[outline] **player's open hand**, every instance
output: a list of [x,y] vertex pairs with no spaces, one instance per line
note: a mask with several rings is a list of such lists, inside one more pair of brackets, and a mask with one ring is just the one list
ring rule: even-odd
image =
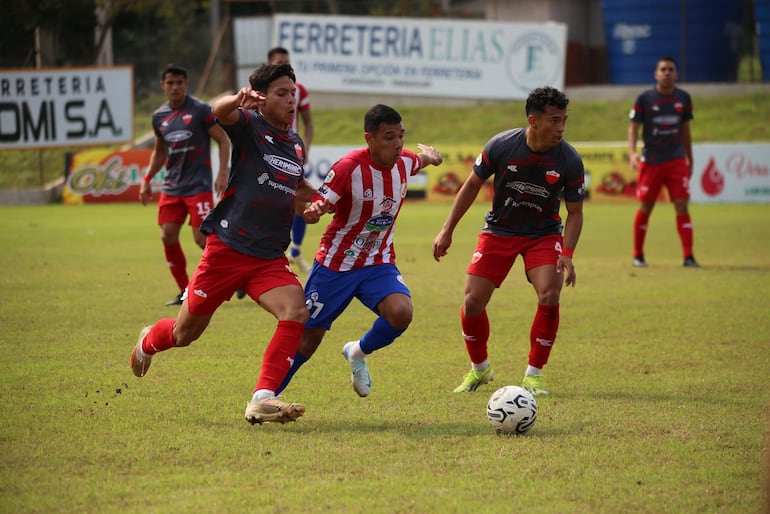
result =
[[250,110],[256,110],[261,102],[265,100],[265,96],[259,92],[254,90],[250,86],[242,88],[239,92],[240,97],[241,96],[240,106],[245,109]]
[[141,203],[145,206],[152,200],[152,192],[151,185],[149,181],[142,180],[140,186],[140,190],[139,195]]
[[[418,143],[417,146],[420,151],[424,164],[432,164],[436,166],[440,165],[444,161],[441,153],[432,146],[425,145]],[[425,159],[426,156],[429,159]]]
[[328,213],[331,209],[331,205],[328,200],[317,200],[309,204],[303,213],[303,218],[307,224],[316,224],[322,215]]
[[448,249],[452,243],[452,236],[451,232],[446,231],[442,229],[436,237],[435,237],[433,245],[433,254],[434,258],[438,263],[440,259],[448,253]]
[[572,258],[562,254],[559,257],[557,263],[557,273],[561,273],[563,271],[565,274],[565,285],[574,287],[576,282],[576,274],[575,269]]

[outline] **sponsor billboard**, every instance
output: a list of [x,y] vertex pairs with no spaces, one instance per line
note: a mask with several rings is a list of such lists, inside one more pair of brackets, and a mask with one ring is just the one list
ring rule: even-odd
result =
[[[285,47],[290,52],[292,64],[301,82],[310,85],[313,91],[343,93],[373,93],[487,99],[524,99],[533,88],[549,85],[563,90],[566,53],[566,25],[554,22],[534,23],[519,23],[470,20],[339,16],[295,15],[278,14],[273,17],[271,44]],[[244,18],[234,24],[239,85],[247,85],[249,73],[266,59],[263,55],[255,56],[252,50],[241,46],[253,46],[257,34],[264,31],[264,19]]]
[[133,139],[133,68],[128,66],[103,68],[60,68],[25,70],[0,70],[0,149],[36,148],[126,143]]

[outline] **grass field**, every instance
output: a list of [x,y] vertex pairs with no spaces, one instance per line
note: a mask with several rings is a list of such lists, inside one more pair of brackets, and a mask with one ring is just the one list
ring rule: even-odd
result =
[[[770,278],[770,205],[693,205],[698,269],[683,269],[671,205],[660,204],[651,221],[646,254],[651,267],[642,270],[630,267],[632,206],[588,203],[585,208],[585,231],[576,252],[577,287],[563,291],[560,334],[544,374],[553,396],[541,400],[538,424],[524,437],[495,436],[484,415],[486,400],[496,387],[521,382],[536,299],[518,264],[490,303],[490,357],[497,379],[469,396],[451,393],[469,367],[458,325],[464,275],[485,205],[474,205],[458,228],[450,254],[438,265],[431,258],[431,244],[449,206],[411,202],[403,209],[396,238],[400,267],[413,293],[416,315],[412,326],[395,344],[368,359],[374,386],[368,399],[358,398],[349,385],[349,369],[339,354],[342,343],[362,335],[374,318],[356,304],[337,322],[312,361],[305,365],[287,391],[286,399],[305,403],[308,414],[295,424],[251,426],[242,418],[274,320],[251,302],[234,300],[222,306],[205,335],[192,346],[160,354],[144,379],[133,377],[127,360],[141,326],[177,312],[162,305],[176,290],[164,262],[153,208],[136,205],[1,207],[4,219],[0,313],[0,395],[0,512],[122,513],[145,512],[442,512],[601,513],[764,512],[762,462],[770,419],[770,325],[766,287]],[[191,267],[199,258],[187,230],[184,241]],[[318,241],[321,226],[309,227],[309,247]]]

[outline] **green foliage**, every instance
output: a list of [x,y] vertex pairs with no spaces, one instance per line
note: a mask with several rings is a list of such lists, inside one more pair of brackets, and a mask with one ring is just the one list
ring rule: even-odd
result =
[[[162,254],[154,208],[135,204],[68,206],[4,207],[2,301],[0,305],[0,410],[0,512],[201,512],[491,512],[558,513],[569,512],[761,512],[763,435],[770,429],[770,329],[764,285],[770,278],[767,236],[769,205],[694,205],[692,209],[700,269],[683,269],[671,206],[661,203],[651,220],[647,250],[649,269],[630,267],[632,204],[586,204],[584,233],[576,252],[577,286],[562,292],[561,329],[545,375],[552,397],[541,400],[538,423],[525,437],[497,437],[483,416],[486,400],[496,387],[520,382],[526,363],[529,330],[536,300],[519,263],[488,306],[492,329],[489,351],[497,379],[471,395],[452,394],[469,365],[458,325],[465,271],[486,206],[479,201],[459,224],[450,253],[438,264],[431,257],[431,241],[447,214],[448,204],[408,203],[401,213],[396,238],[399,266],[413,293],[415,319],[407,332],[390,347],[368,358],[374,387],[369,398],[359,399],[350,387],[349,369],[339,354],[343,342],[360,337],[374,316],[354,302],[286,392],[287,400],[304,402],[308,414],[295,424],[251,426],[241,417],[275,320],[249,300],[225,302],[201,339],[189,347],[158,354],[146,378],[133,377],[127,360],[141,326],[177,312],[162,305],[176,292]],[[182,238],[191,268],[200,256],[187,229]],[[309,226],[306,252],[318,241],[322,226]]]

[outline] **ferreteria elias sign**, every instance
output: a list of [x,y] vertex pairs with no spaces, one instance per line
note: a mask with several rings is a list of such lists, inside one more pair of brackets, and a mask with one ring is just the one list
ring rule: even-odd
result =
[[124,143],[133,140],[133,69],[129,66],[102,68],[61,68],[0,71],[0,149],[19,148],[35,148]]
[[559,23],[514,23],[464,20],[333,16],[275,15],[273,29],[273,44],[289,49],[292,64],[300,80],[313,91],[398,94],[485,99],[524,99],[532,89],[549,85],[563,90],[566,47],[566,25]]

